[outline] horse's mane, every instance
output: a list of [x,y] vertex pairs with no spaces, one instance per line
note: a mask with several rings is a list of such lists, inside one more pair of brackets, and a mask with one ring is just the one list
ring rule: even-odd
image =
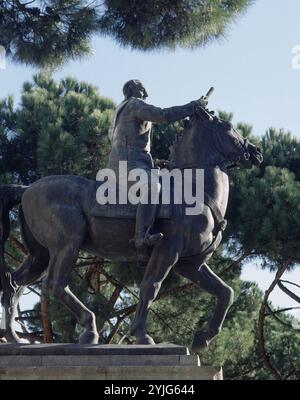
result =
[[184,139],[188,133],[187,131],[190,130],[191,126],[191,121],[190,119],[186,119],[184,128],[179,130],[175,135],[175,136],[174,140],[172,144],[169,148],[170,152],[169,159],[170,164],[172,165],[172,164],[175,160],[175,158],[182,146]]
[[211,112],[204,110],[200,112],[185,120],[185,124],[184,128],[180,130],[176,133],[175,138],[170,148],[170,154],[169,158],[170,166],[175,166],[178,157],[180,158],[181,153],[183,149],[185,143],[189,141],[191,135],[195,134],[195,124],[201,124],[201,131],[205,133],[211,135],[213,131],[217,131],[226,129],[230,130],[233,129],[232,124],[216,116]]

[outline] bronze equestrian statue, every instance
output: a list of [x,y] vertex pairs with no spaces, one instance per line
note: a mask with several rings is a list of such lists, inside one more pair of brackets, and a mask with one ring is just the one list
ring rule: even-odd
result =
[[[18,341],[13,325],[19,297],[25,287],[43,278],[44,284],[52,294],[72,312],[84,330],[80,337],[80,343],[98,344],[98,335],[94,314],[77,299],[68,286],[71,271],[75,267],[80,249],[110,260],[129,261],[136,261],[136,249],[134,243],[128,244],[135,235],[135,219],[123,206],[122,217],[109,218],[105,216],[98,216],[90,210],[106,208],[96,204],[96,193],[101,183],[78,176],[50,176],[39,180],[27,188],[13,185],[0,186],[0,288],[4,313],[5,337],[11,341]],[[203,212],[198,215],[185,215],[186,204],[170,204],[170,218],[165,218],[158,215],[153,228],[153,234],[161,232],[163,236],[153,247],[140,287],[140,296],[131,332],[137,339],[137,344],[154,344],[153,339],[148,335],[146,325],[150,306],[155,299],[164,280],[172,268],[179,274],[195,283],[201,288],[217,298],[216,306],[212,317],[207,326],[195,334],[191,350],[196,352],[205,347],[220,331],[227,312],[233,301],[233,290],[208,267],[207,262],[221,241],[222,233],[229,192],[227,165],[233,162],[247,168],[262,163],[262,156],[259,149],[241,136],[231,125],[214,116],[203,107],[197,107],[183,132],[177,137],[171,154],[170,165],[181,170],[188,168],[204,170],[204,187],[205,191]],[[30,255],[14,273],[6,266],[4,258],[4,246],[9,234],[9,211],[19,204],[19,216],[23,241]],[[121,206],[109,206],[119,211]]]

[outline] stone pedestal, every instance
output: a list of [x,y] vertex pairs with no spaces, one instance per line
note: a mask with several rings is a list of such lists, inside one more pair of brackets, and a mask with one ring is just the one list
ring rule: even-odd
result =
[[0,344],[0,380],[36,379],[34,380],[83,380],[87,379],[91,380],[222,380],[222,370],[200,365],[200,361],[198,355],[190,355],[187,348],[169,344],[162,344],[153,346],[135,345],[87,345],[65,344]]

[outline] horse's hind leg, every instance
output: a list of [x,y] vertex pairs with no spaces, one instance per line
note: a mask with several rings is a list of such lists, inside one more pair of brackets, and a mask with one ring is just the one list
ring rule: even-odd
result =
[[191,350],[194,352],[198,352],[199,350],[208,346],[210,342],[220,331],[228,311],[233,302],[234,291],[213,272],[205,263],[200,266],[194,261],[190,261],[188,262],[180,262],[174,267],[174,271],[194,282],[201,288],[217,298],[217,301],[213,315],[206,330],[200,330],[195,334]]
[[85,218],[81,215],[79,210],[75,207],[64,208],[62,211],[60,207],[53,207],[51,215],[53,226],[51,233],[47,236],[47,246],[50,256],[50,262],[44,282],[45,287],[63,304],[73,313],[78,322],[85,330],[80,337],[80,343],[94,344],[98,343],[99,336],[97,332],[95,315],[73,294],[68,286],[71,272],[75,266],[81,246],[83,242],[86,229],[86,225]]
[[97,331],[94,312],[92,312],[86,307],[79,300],[71,291],[68,286],[69,278],[72,268],[74,268],[77,258],[78,258],[79,248],[74,248],[74,244],[70,239],[70,244],[66,244],[63,248],[58,248],[53,251],[50,251],[50,262],[47,276],[44,283],[47,289],[62,303],[74,314],[79,324],[86,329],[80,337],[80,343],[93,344],[97,344],[99,337]]
[[20,339],[16,333],[14,326],[15,322],[15,318],[17,314],[17,309],[20,298],[25,287],[35,282],[40,278],[47,268],[48,264],[49,258],[48,252],[44,250],[33,255],[29,255],[25,260],[21,266],[14,272],[12,277],[16,288],[14,295],[8,301],[3,310],[5,315],[5,319],[3,328],[5,328],[5,335],[6,339],[10,342],[19,342]]
[[12,282],[16,292],[8,299],[2,299],[4,304],[3,311],[3,327],[5,330],[5,336],[8,341],[19,342],[20,340],[15,331],[14,324],[15,326],[15,318],[20,297],[24,288],[40,279],[48,266],[49,258],[49,253],[35,238],[29,228],[25,220],[22,208],[21,206],[19,209],[19,217],[23,242],[30,254],[28,256],[25,260],[12,275]]

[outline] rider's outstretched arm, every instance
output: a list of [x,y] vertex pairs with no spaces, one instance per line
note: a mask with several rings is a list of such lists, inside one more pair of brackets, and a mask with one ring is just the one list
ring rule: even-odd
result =
[[168,108],[161,108],[145,103],[143,100],[135,98],[132,101],[131,107],[133,108],[133,112],[135,117],[143,121],[149,121],[157,123],[171,123],[181,119],[185,118],[194,114],[197,109],[200,105],[200,100],[190,102],[190,103],[180,106],[176,106]]

